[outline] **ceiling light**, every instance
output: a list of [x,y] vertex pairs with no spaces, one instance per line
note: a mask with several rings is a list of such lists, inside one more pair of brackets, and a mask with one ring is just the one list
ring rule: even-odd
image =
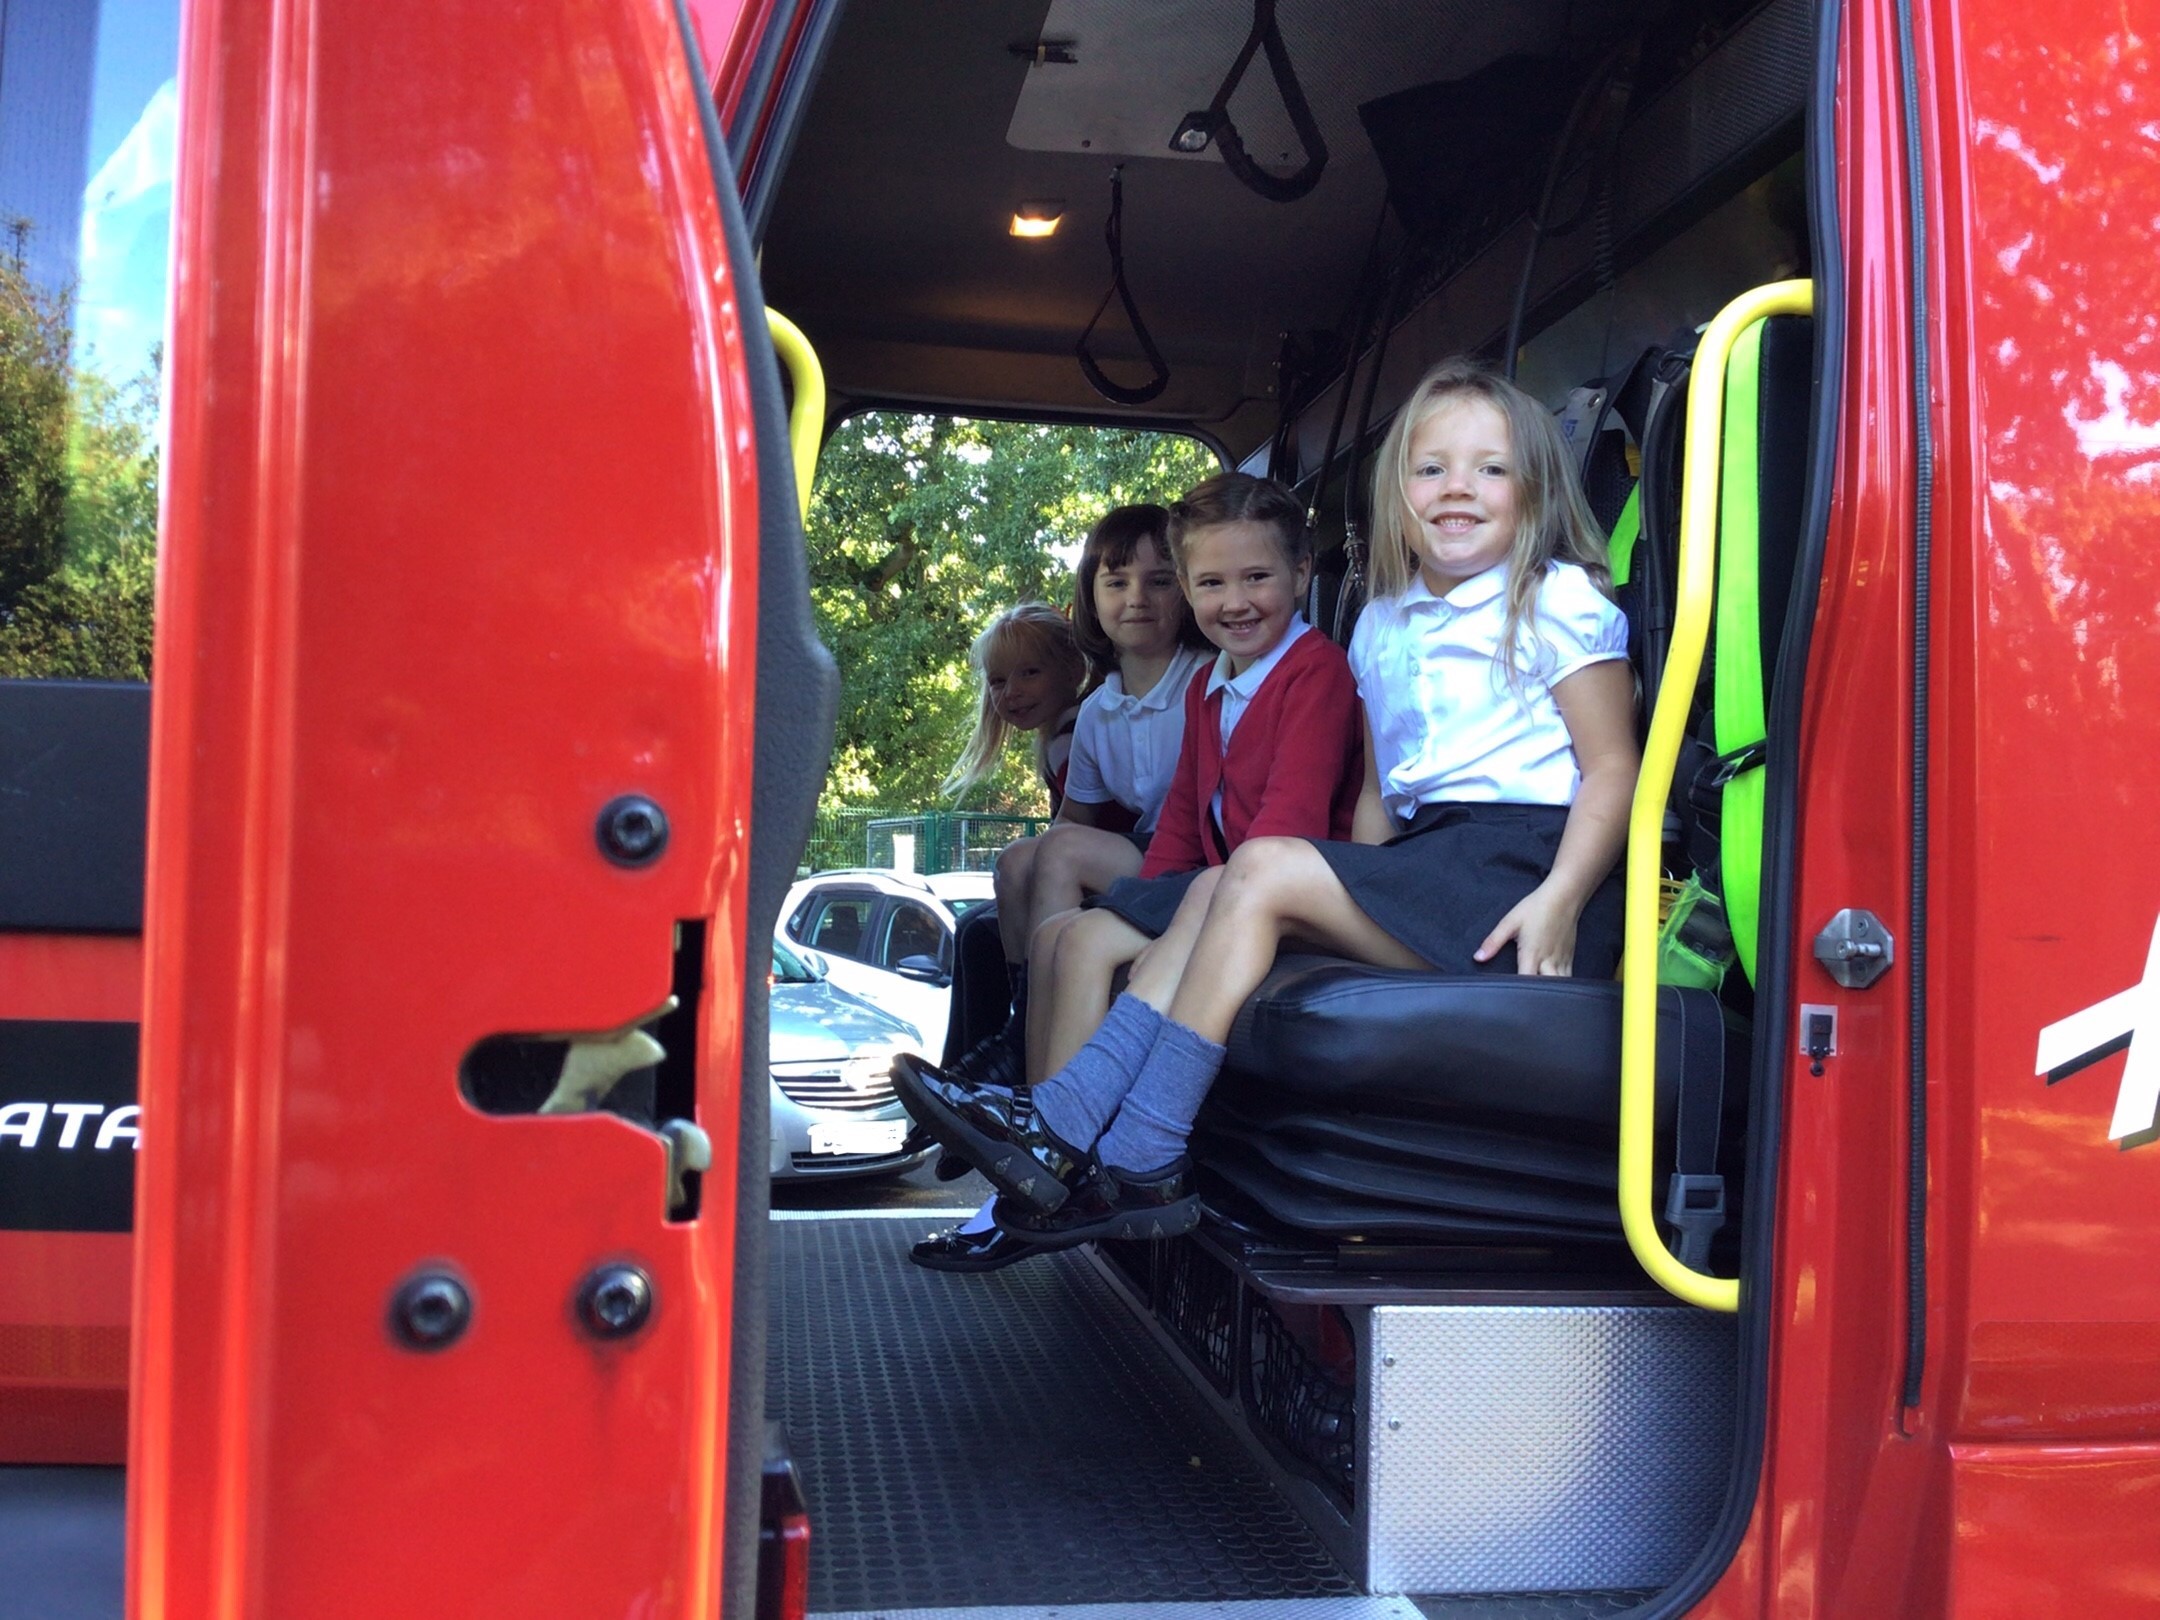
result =
[[1206,150],[1211,142],[1216,117],[1211,109],[1188,113],[1178,126],[1169,143],[1171,149],[1180,153],[1197,154]]
[[1045,238],[1053,235],[1061,222],[1064,205],[1062,200],[1037,200],[1023,203],[1012,216],[1009,231],[1012,236],[1024,238]]

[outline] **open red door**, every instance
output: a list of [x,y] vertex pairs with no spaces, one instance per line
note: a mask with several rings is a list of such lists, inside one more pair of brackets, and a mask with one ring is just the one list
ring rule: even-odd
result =
[[[816,786],[799,761],[821,764],[832,698],[807,628],[777,381],[724,147],[679,11],[666,0],[465,9],[400,0],[200,0],[185,25],[163,580],[158,622],[129,1544],[131,1613],[164,1617],[374,1614],[705,1616],[750,1601],[762,1376],[761,1229],[762,1199],[765,936]],[[538,1112],[551,1096],[651,1060],[650,1038],[668,1056],[615,1088],[607,1111]],[[791,683],[799,737],[754,741],[758,684]],[[786,9],[703,6],[705,40],[787,23]]]

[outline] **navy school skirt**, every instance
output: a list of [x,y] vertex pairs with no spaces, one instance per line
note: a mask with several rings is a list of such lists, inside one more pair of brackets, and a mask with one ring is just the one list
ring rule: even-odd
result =
[[[1448,802],[1424,806],[1407,829],[1382,846],[1314,840],[1314,846],[1361,910],[1398,942],[1440,971],[1514,973],[1518,966],[1512,941],[1489,962],[1475,962],[1473,954],[1499,920],[1549,875],[1568,815],[1566,806]],[[1624,896],[1619,866],[1595,889],[1578,922],[1573,971],[1580,978],[1610,978],[1618,969],[1623,940]],[[1197,871],[1149,879],[1125,879],[1088,903],[1114,913],[1152,938],[1165,932]]]

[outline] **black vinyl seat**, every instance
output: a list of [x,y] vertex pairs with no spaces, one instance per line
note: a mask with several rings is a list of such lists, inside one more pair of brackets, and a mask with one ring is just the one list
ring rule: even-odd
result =
[[[1325,1236],[1428,1242],[1619,1242],[1616,1183],[1621,989],[1616,981],[1436,974],[1374,968],[1326,957],[1286,955],[1241,1011],[1230,1037],[1227,1064],[1198,1123],[1193,1150],[1214,1188],[1232,1191],[1283,1227]],[[1724,1068],[1735,1035],[1715,993],[1668,988],[1660,993],[1659,1066],[1660,1126],[1668,1128],[1684,1067]]]

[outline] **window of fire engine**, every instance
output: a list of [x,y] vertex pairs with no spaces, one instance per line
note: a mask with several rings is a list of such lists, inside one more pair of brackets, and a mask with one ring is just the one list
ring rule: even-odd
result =
[[171,204],[177,111],[178,6],[175,0],[11,0],[0,8],[0,678],[148,679],[159,476],[160,381],[168,299]]

